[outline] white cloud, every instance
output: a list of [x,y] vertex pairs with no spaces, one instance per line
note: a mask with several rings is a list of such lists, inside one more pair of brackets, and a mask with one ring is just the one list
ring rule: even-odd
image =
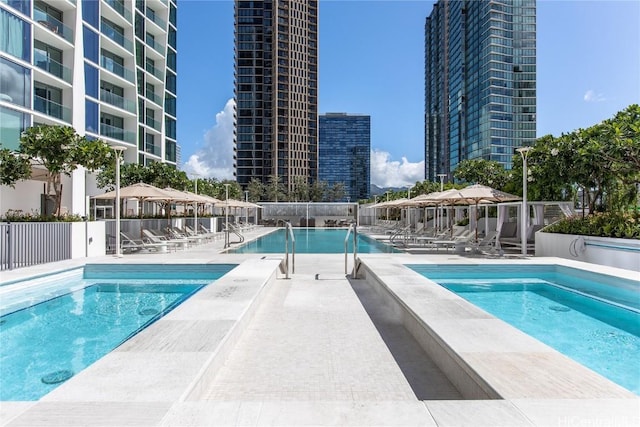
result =
[[219,180],[234,179],[233,156],[233,136],[234,124],[233,117],[235,104],[233,99],[229,99],[225,105],[224,109],[216,114],[216,124],[203,135],[204,143],[202,147],[186,161],[183,168],[186,173],[200,176],[204,178],[216,178]]
[[[218,180],[233,179],[233,129],[234,100],[229,98],[223,110],[216,114],[216,124],[203,135],[204,143],[185,163],[183,169],[188,174],[197,175],[204,178],[217,178]],[[371,152],[371,183],[381,187],[404,187],[412,185],[417,181],[424,181],[424,161],[412,163],[403,156],[401,161],[392,160],[390,153],[373,148]]]
[[406,157],[402,157],[402,162],[392,160],[390,153],[376,149],[371,150],[371,183],[380,187],[406,187],[415,184],[415,181],[424,181],[424,161],[413,163],[409,162]]
[[599,94],[594,91],[594,90],[590,89],[584,94],[583,98],[585,102],[600,102],[605,101],[603,94]]

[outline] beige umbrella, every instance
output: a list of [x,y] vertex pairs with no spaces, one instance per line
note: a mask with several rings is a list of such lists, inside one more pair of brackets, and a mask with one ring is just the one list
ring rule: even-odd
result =
[[[187,200],[186,196],[175,193],[144,183],[137,183],[129,186],[120,188],[120,199],[137,199],[141,205],[145,201],[171,201],[178,200],[182,201]],[[95,199],[116,199],[116,190],[92,197]],[[142,215],[142,208],[139,211],[140,218]]]
[[[464,188],[460,190],[456,190],[458,194],[453,194],[449,196],[449,200],[454,201],[464,201],[469,204],[474,204],[477,213],[479,203],[493,203],[518,200],[522,199],[518,196],[508,193],[480,184],[476,184]],[[477,219],[476,222],[475,237],[477,242],[478,234]]]

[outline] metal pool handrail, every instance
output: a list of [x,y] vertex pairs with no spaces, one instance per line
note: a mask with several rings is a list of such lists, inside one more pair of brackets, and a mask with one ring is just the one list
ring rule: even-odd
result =
[[292,274],[296,273],[295,272],[295,239],[292,227],[290,222],[285,222],[285,252],[286,274],[286,278],[289,279],[289,238],[291,239],[292,245]]
[[357,225],[352,223],[349,227],[344,241],[345,257],[345,274],[347,274],[348,264],[348,240],[353,230],[354,240],[354,253],[353,251],[354,260],[353,277],[356,278],[356,273],[357,251],[358,253],[357,244]]

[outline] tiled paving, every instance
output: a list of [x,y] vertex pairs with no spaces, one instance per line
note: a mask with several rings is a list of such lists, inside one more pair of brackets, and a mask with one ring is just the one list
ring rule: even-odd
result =
[[[281,256],[219,254],[223,243],[219,240],[169,254],[137,254],[86,260],[104,263],[240,263],[240,267],[193,297],[140,334],[37,402],[0,402],[0,425],[15,426],[275,426],[328,425],[379,426],[506,426],[527,425],[550,426],[593,425],[640,426],[640,399],[572,362],[557,358],[547,347],[433,287],[426,286],[402,263],[457,263],[470,261],[453,254],[429,255],[363,255],[368,280],[355,280],[345,277],[343,255],[297,255],[295,272],[288,281],[276,268]],[[504,394],[506,399],[462,400],[460,396],[468,393],[452,386],[461,370],[442,375],[443,363],[428,356],[439,339],[449,344],[485,378]],[[3,281],[83,264],[85,259],[3,273]],[[426,337],[421,322],[437,333],[437,339]],[[260,228],[247,234],[249,239],[267,231]],[[374,277],[387,287],[371,286]],[[507,260],[476,260],[472,262],[511,262]],[[434,354],[444,357],[448,352],[441,349]]]

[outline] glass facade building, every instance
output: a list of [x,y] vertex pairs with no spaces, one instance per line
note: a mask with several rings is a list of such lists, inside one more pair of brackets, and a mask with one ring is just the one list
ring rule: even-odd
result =
[[177,0],[0,0],[0,145],[4,148],[17,149],[21,132],[28,126],[43,124],[72,126],[79,134],[102,139],[113,145],[126,146],[125,159],[128,163],[176,162],[176,121]]
[[345,193],[345,201],[356,201],[360,199],[368,199],[370,195],[370,115],[351,115],[344,113],[328,113],[319,117],[319,180],[327,182],[331,186],[337,183],[344,183]]
[[484,1],[462,0],[439,1],[435,5],[425,24],[425,178],[435,182],[438,174],[445,174],[449,177],[462,160],[480,158],[497,161],[507,169],[512,168],[512,159],[516,148],[533,144],[536,137],[536,0],[492,0]]
[[318,119],[317,115],[318,95],[318,0],[279,0],[241,1],[235,0],[235,93],[236,109],[234,166],[237,182],[245,189],[253,177],[266,184],[275,177],[290,191],[301,178],[310,184],[318,178]]

